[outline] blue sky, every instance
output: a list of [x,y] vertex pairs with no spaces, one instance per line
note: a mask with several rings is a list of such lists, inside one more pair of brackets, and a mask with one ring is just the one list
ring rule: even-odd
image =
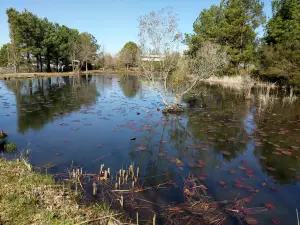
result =
[[[82,32],[86,31],[94,35],[100,45],[104,46],[106,52],[114,54],[118,52],[127,41],[138,41],[137,35],[138,33],[138,17],[154,10],[157,10],[167,6],[172,6],[180,19],[179,26],[182,33],[191,33],[193,23],[203,9],[208,8],[214,4],[219,4],[220,0],[155,0],[66,0],[0,0],[0,46],[9,41],[7,18],[5,11],[9,6],[21,11],[25,8],[40,17],[47,17],[52,22],[57,22],[65,25],[71,28],[75,28]],[[271,16],[271,0],[263,0],[265,7],[265,12],[267,16]]]

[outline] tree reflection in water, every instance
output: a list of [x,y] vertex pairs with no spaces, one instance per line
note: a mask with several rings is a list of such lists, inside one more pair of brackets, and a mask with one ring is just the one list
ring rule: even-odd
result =
[[40,130],[48,123],[58,116],[73,112],[79,109],[83,106],[90,106],[95,104],[97,94],[96,85],[83,78],[76,76],[71,77],[41,78],[31,80],[33,79],[23,80],[14,80],[6,81],[7,87],[15,94],[18,116],[18,128],[20,133],[25,133],[30,129]]

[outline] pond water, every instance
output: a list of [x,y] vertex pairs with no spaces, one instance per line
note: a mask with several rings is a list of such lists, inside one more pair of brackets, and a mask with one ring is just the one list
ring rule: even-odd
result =
[[[234,90],[205,84],[199,85],[200,98],[180,116],[164,116],[157,108],[162,106],[158,93],[145,86],[134,77],[123,80],[118,76],[109,76],[91,75],[87,77],[58,77],[22,80],[0,81],[0,128],[9,134],[8,141],[16,143],[19,149],[30,149],[29,161],[36,167],[47,168],[47,172],[55,173],[68,170],[72,165],[81,166],[87,173],[98,173],[101,163],[115,172],[133,163],[140,168],[140,177],[144,178],[144,186],[151,186],[171,181],[176,182],[163,188],[144,194],[146,199],[158,205],[165,205],[183,202],[184,198],[182,186],[184,177],[191,173],[202,180],[207,189],[208,194],[218,201],[253,196],[246,206],[250,208],[265,207],[266,203],[272,206],[270,210],[251,215],[258,220],[259,224],[297,224],[296,208],[300,209],[300,108],[298,103],[284,105],[281,99],[275,100],[274,104],[263,107],[256,101],[244,101],[242,95]],[[5,157],[12,158],[18,153],[2,153]]]

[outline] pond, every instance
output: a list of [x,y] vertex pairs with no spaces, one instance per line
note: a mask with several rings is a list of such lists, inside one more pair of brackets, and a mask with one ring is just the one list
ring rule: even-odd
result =
[[[29,160],[35,167],[46,168],[46,172],[53,173],[65,172],[73,166],[78,166],[88,173],[98,173],[101,163],[115,172],[133,163],[140,168],[140,176],[143,180],[143,185],[149,187],[166,183],[173,184],[143,193],[143,197],[153,203],[152,211],[159,211],[159,206],[184,202],[183,181],[190,173],[201,179],[206,188],[207,193],[217,201],[227,200],[231,201],[238,197],[252,197],[247,207],[255,209],[268,206],[269,210],[253,214],[260,224],[297,224],[296,208],[300,209],[300,108],[298,103],[284,105],[281,98],[276,99],[273,104],[262,107],[257,100],[246,101],[238,91],[214,85],[202,84],[199,87],[200,98],[191,105],[186,104],[187,109],[183,114],[164,116],[160,110],[163,106],[157,92],[149,88],[133,76],[124,80],[117,76],[91,75],[87,77],[74,76],[0,81],[0,129],[8,133],[8,140],[17,144],[20,149],[30,149]],[[2,153],[4,157],[12,158],[19,153]]]

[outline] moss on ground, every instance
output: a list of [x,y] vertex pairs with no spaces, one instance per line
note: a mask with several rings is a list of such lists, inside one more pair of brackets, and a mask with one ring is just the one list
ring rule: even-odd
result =
[[0,178],[1,182],[0,189],[0,224],[3,225],[7,224],[12,225],[16,224],[20,225],[31,224],[91,224],[92,220],[96,220],[93,224],[118,224],[119,222],[114,218],[109,208],[100,206],[95,204],[91,206],[81,206],[77,203],[75,193],[62,185],[56,184],[52,176],[46,175],[31,171],[31,166],[23,160],[12,161],[8,161],[4,159],[0,159]]

